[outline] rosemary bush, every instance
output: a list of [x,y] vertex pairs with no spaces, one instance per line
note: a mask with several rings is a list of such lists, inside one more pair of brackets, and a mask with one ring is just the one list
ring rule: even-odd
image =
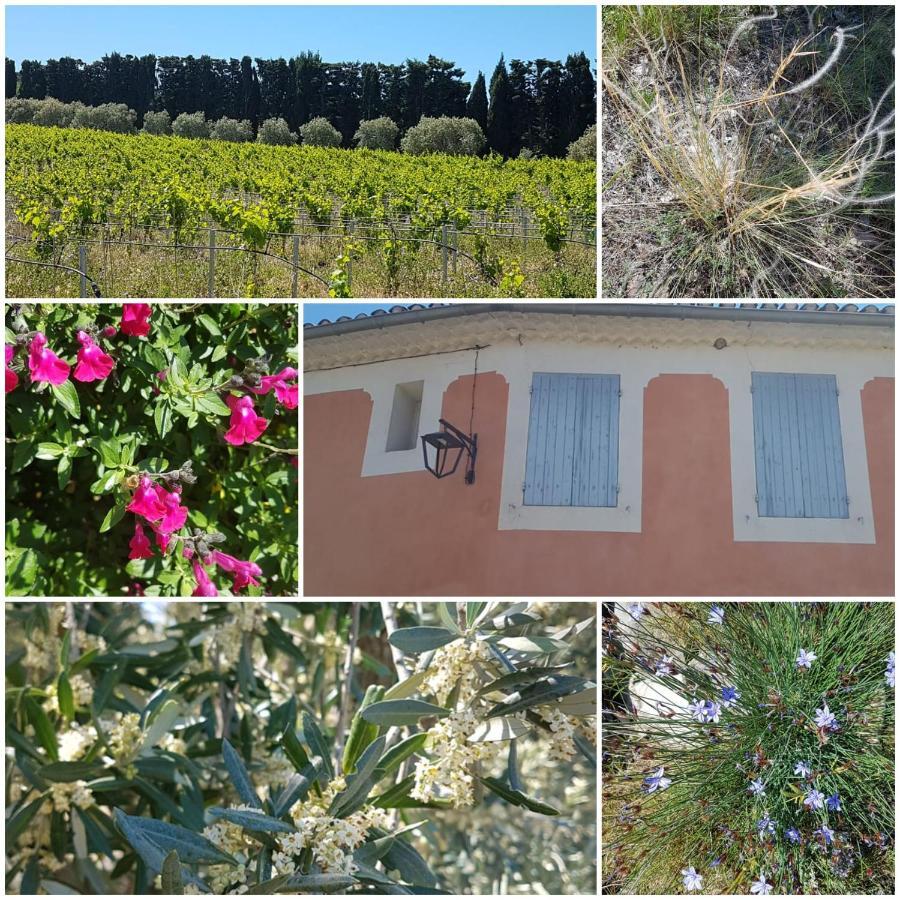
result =
[[[578,850],[591,859],[596,831],[569,821],[578,801],[595,817],[593,789],[549,795],[535,787],[534,766],[551,758],[560,772],[593,786],[596,684],[578,672],[596,633],[593,619],[577,621],[574,608],[559,604],[540,613],[526,603],[411,604],[146,601],[142,603],[9,604],[6,613],[7,654],[6,893],[366,893],[428,894],[467,890],[465,846],[449,855],[453,830],[468,828],[480,808],[482,830],[502,817],[506,843],[512,823],[523,832],[548,819],[560,821],[547,849],[565,855],[582,880],[561,884],[562,892],[592,893],[593,871],[573,860]],[[524,881],[549,894],[533,869],[513,858],[493,861],[498,893],[520,893]],[[555,851],[562,833],[575,845]]]
[[770,602],[721,604],[628,604],[609,608],[603,624],[604,743],[603,748],[604,883],[606,892],[663,893],[700,890],[706,893],[893,893],[894,772],[893,603]]

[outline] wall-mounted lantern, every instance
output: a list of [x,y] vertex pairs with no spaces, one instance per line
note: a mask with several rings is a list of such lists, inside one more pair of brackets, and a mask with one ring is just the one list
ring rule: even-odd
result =
[[438,479],[452,475],[455,472],[464,453],[467,457],[465,473],[465,484],[473,484],[475,476],[475,464],[477,452],[477,434],[468,435],[456,428],[444,419],[439,419],[442,430],[438,432],[427,434],[421,436],[425,468]]

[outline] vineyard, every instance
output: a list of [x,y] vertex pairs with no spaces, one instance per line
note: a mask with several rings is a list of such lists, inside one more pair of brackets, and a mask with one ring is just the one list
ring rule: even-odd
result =
[[556,159],[515,159],[409,155],[380,151],[271,146],[17,125],[6,128],[7,297],[104,296],[131,297],[202,296],[298,297],[465,296],[596,296],[596,164]]

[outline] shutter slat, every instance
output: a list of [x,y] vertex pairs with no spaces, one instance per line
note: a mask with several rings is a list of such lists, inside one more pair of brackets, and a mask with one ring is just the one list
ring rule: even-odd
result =
[[547,373],[535,373],[533,377],[526,463],[524,505],[577,506],[588,507],[617,506],[618,455],[619,375],[578,375]]
[[835,375],[821,375],[753,372],[752,376],[754,439],[758,512],[763,517],[820,518],[847,518],[849,514],[847,499],[836,381]]

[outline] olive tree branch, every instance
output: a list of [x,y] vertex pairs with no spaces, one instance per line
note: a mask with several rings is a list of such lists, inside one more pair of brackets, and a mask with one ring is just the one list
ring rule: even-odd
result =
[[342,679],[342,692],[337,732],[337,743],[336,754],[338,767],[342,766],[343,753],[347,735],[350,703],[352,697],[353,659],[358,639],[360,620],[360,603],[351,603],[350,616],[350,626]]

